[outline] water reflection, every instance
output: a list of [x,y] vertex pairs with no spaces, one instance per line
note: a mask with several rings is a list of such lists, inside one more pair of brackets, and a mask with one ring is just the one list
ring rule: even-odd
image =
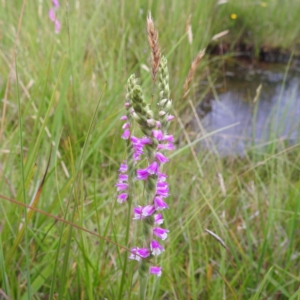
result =
[[[299,139],[300,113],[300,72],[296,70],[289,70],[285,78],[286,65],[268,65],[268,70],[261,69],[251,70],[240,67],[233,70],[227,71],[226,81],[227,91],[218,93],[218,99],[211,99],[211,111],[205,114],[201,121],[202,125],[207,133],[223,128],[235,123],[239,123],[235,126],[213,135],[209,138],[202,142],[202,146],[213,149],[222,155],[236,154],[240,155],[244,155],[246,150],[250,147],[256,147],[263,151],[263,145],[266,145],[268,141],[279,139],[294,143]],[[262,87],[259,99],[255,105],[253,102],[257,87],[262,83]],[[201,113],[200,106],[197,111]]]

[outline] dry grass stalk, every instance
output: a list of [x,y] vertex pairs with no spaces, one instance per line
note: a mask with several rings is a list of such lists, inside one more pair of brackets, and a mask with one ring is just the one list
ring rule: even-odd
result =
[[228,34],[229,32],[229,30],[224,30],[226,31],[223,31],[217,34],[212,37],[212,41],[216,40]]
[[204,230],[211,235],[213,237],[226,249],[227,249],[226,244],[224,242],[218,235],[211,231],[207,229]]
[[189,43],[192,44],[193,40],[192,28],[191,25],[191,15],[189,15],[189,17],[186,23],[186,30],[188,38]]
[[151,13],[149,13],[147,19],[147,24],[148,40],[151,51],[151,56],[152,78],[154,82],[156,80],[156,76],[159,68],[161,55],[160,50],[160,48],[158,42],[158,32],[154,29],[154,25],[153,20],[151,16]]
[[260,84],[256,90],[256,94],[253,100],[253,103],[256,103],[259,98],[261,92],[262,84]]
[[184,99],[187,95],[189,91],[188,89],[189,85],[192,80],[194,76],[195,71],[201,60],[205,53],[205,49],[204,49],[200,51],[192,63],[187,77],[185,81],[184,88],[184,93],[183,97]]

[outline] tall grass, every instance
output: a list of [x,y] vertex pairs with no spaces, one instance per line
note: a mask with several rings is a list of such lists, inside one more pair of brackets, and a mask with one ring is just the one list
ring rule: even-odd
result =
[[[180,114],[189,102],[182,100],[184,82],[193,59],[210,41],[213,34],[225,29],[220,24],[219,9],[213,1],[172,1],[168,2],[136,1],[109,2],[105,1],[69,2],[62,1],[58,13],[62,26],[60,34],[55,35],[53,23],[47,18],[51,2],[27,1],[17,43],[16,65],[14,61],[14,45],[23,2],[2,0],[0,5],[1,35],[0,93],[3,130],[1,137],[0,184],[1,194],[36,208],[32,210],[0,198],[0,298],[4,295],[14,299],[117,299],[122,263],[125,228],[121,229],[126,217],[124,208],[117,205],[114,186],[120,161],[124,158],[123,144],[118,140],[122,130],[118,120],[122,110],[127,76],[134,72],[141,78],[150,81],[152,76],[145,66],[150,66],[150,58],[146,35],[146,14],[151,11],[158,31],[162,50],[167,53],[175,112],[185,121],[185,114]],[[242,159],[223,159],[207,152],[199,152],[195,158],[186,145],[179,124],[173,128],[178,138],[178,147],[167,170],[172,191],[172,208],[165,217],[167,226],[171,231],[163,266],[164,273],[160,280],[151,279],[148,299],[280,299],[299,298],[299,201],[300,191],[298,146],[259,155],[250,154]],[[130,264],[123,299],[136,299],[138,292],[136,266]],[[289,25],[278,30],[283,44],[290,45],[296,26]],[[291,25],[296,9],[288,10],[288,5],[270,1],[270,6],[291,14]],[[194,41],[190,45],[184,28],[190,14]],[[204,230],[210,229],[224,241],[226,249]],[[36,209],[63,219],[76,225],[72,226],[40,213]],[[108,242],[77,227],[82,227],[112,241]],[[221,188],[217,173],[223,176],[226,194]],[[198,71],[208,64],[208,59],[204,57]],[[203,177],[194,159],[199,161],[204,173]],[[285,41],[284,29],[291,33]],[[151,92],[145,84],[145,93],[151,96]],[[196,74],[190,88],[196,85]],[[2,114],[4,104],[7,112]],[[298,8],[296,1],[291,4]]]

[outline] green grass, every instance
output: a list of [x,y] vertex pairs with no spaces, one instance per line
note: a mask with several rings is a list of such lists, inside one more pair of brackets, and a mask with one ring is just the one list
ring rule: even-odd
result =
[[[121,138],[121,125],[119,118],[123,112],[126,81],[131,73],[135,72],[150,100],[152,93],[151,76],[142,65],[149,66],[150,57],[145,28],[147,11],[151,10],[162,50],[168,57],[171,93],[175,110],[183,120],[192,114],[187,100],[182,100],[184,81],[192,61],[199,51],[208,45],[213,35],[228,28],[237,39],[239,28],[252,28],[251,38],[258,46],[267,45],[294,48],[299,43],[295,18],[300,15],[297,1],[278,2],[269,0],[267,8],[257,5],[247,6],[245,1],[235,1],[217,7],[213,1],[121,1],[117,2],[97,1],[69,1],[69,8],[63,0],[57,15],[62,24],[62,31],[57,36],[48,17],[50,2],[30,1],[26,3],[17,46],[17,64],[11,67],[22,2],[2,0],[0,12],[1,32],[0,94],[7,104],[3,122],[0,156],[1,195],[29,204],[48,214],[28,210],[1,197],[0,204],[0,290],[13,299],[117,299],[119,290],[124,257],[125,225],[128,207],[117,204],[115,186],[119,164],[125,158],[125,146]],[[276,147],[270,147],[270,151],[262,154],[252,151],[243,159],[221,158],[207,152],[196,153],[204,174],[202,176],[178,123],[174,122],[171,130],[180,142],[166,169],[171,189],[170,208],[164,215],[170,234],[161,262],[164,272],[161,279],[151,278],[149,286],[149,299],[277,299],[299,299],[299,219],[300,209],[299,146],[285,147],[279,152]],[[130,260],[122,299],[138,299],[137,265]],[[110,240],[115,244],[50,217],[49,214],[75,224]],[[190,15],[194,41],[189,45],[184,26]],[[226,250],[205,229],[213,231],[225,242]],[[210,62],[207,56],[198,68],[202,75]],[[217,173],[222,174],[227,194],[222,193]],[[246,27],[241,26],[229,18],[235,12]],[[189,97],[198,88],[196,76]],[[1,117],[5,108],[1,102]]]

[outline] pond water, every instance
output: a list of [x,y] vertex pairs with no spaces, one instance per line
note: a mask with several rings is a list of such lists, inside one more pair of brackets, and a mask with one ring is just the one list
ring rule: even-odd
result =
[[[269,144],[274,142],[283,143],[299,143],[300,129],[300,71],[295,68],[290,68],[288,71],[286,65],[274,64],[266,64],[262,67],[254,68],[239,66],[230,69],[226,67],[223,88],[226,84],[226,90],[216,89],[216,94],[206,101],[208,109],[204,107],[203,103],[197,107],[197,111],[200,117],[200,123],[195,120],[192,127],[202,127],[201,135],[210,134],[201,143],[201,147],[208,148],[222,155],[239,155],[243,156],[249,148],[254,147],[259,151],[264,151]],[[254,104],[257,87],[261,84],[261,89],[259,97]]]

